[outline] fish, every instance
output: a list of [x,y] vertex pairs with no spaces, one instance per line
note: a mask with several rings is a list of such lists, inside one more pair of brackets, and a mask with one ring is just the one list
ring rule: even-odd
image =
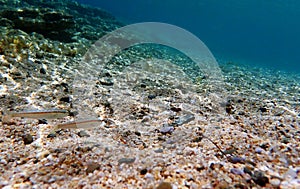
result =
[[86,129],[92,128],[97,126],[101,123],[105,124],[106,123],[102,120],[98,119],[86,119],[88,120],[84,120],[68,122],[60,124],[57,124],[55,127],[55,129],[77,129],[81,128]]
[[48,110],[28,110],[17,112],[11,112],[5,113],[2,118],[2,122],[5,123],[9,122],[12,118],[16,117],[20,117],[34,119],[56,119],[65,117],[69,115],[69,113],[67,110],[59,109],[50,109]]

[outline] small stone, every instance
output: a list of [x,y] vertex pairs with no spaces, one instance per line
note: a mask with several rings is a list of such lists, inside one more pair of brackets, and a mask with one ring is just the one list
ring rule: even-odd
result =
[[62,97],[62,99],[61,97],[59,101],[62,102],[70,103],[71,100],[70,97]]
[[40,71],[41,74],[46,74],[46,69],[45,68],[41,68]]
[[56,134],[55,133],[51,133],[47,135],[47,138],[55,138],[56,136]]
[[270,184],[275,187],[279,187],[281,183],[280,179],[274,178],[270,180]]
[[267,112],[267,108],[263,107],[260,107],[259,110],[264,113],[265,112]]
[[90,135],[84,131],[80,131],[76,134],[78,134],[78,136],[83,137],[90,137]]
[[140,172],[141,175],[145,175],[147,173],[147,169],[145,168],[146,169],[142,169]]
[[159,184],[156,188],[157,189],[172,189],[172,185],[170,183],[166,182],[163,182]]
[[47,124],[48,123],[46,119],[39,119],[38,122],[38,124]]
[[27,134],[23,136],[23,141],[25,145],[30,144],[33,142],[33,138],[31,134]]
[[246,168],[245,166],[243,171],[251,176],[252,175],[252,171],[251,168],[246,166]]
[[179,119],[175,121],[175,125],[180,126],[184,124],[188,123],[194,120],[195,118],[196,117],[192,114],[189,114],[179,117]]
[[165,134],[170,134],[174,131],[174,127],[170,126],[163,126],[159,131],[160,133]]
[[122,163],[126,164],[130,164],[134,162],[136,158],[122,158],[118,160],[119,165],[124,164]]
[[149,97],[148,98],[151,100],[157,97],[156,96],[155,94],[151,94],[147,96]]
[[242,175],[243,173],[243,171],[237,168],[233,168],[229,171],[232,173],[238,175]]
[[236,164],[237,163],[245,163],[245,159],[240,157],[235,156],[231,156],[230,158],[229,156],[229,162]]
[[252,180],[257,184],[263,187],[266,186],[267,183],[269,183],[269,181],[268,177],[264,176],[264,174],[262,172],[258,171],[254,171],[254,174],[252,176]]
[[284,137],[281,141],[282,143],[287,144],[290,142],[290,139],[286,137]]
[[255,152],[259,154],[262,153],[263,149],[259,147],[256,147],[255,150]]
[[163,149],[159,148],[159,149],[154,150],[155,153],[163,153]]
[[107,86],[113,86],[114,84],[113,80],[110,78],[102,78],[99,80],[100,84]]
[[180,112],[182,109],[178,107],[171,107],[171,111],[178,112]]
[[88,163],[86,171],[87,174],[92,173],[96,170],[97,170],[101,167],[100,166],[98,163],[94,162],[89,162],[91,163]]

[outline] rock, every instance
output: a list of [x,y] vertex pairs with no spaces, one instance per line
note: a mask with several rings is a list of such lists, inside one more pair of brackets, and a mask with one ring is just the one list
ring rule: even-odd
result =
[[145,168],[146,169],[142,169],[140,172],[141,175],[145,175],[146,174],[148,170]]
[[245,159],[240,157],[234,156],[232,156],[228,158],[229,162],[236,164],[237,163],[245,163]]
[[23,136],[23,141],[25,145],[30,144],[33,142],[33,138],[31,134],[27,134]]
[[118,163],[119,165],[124,164],[129,164],[133,163],[136,159],[137,158],[122,158],[118,160]]
[[263,187],[266,186],[267,183],[269,183],[269,181],[268,177],[264,176],[264,174],[262,172],[258,171],[254,171],[254,172],[251,178],[252,178],[253,181],[257,184]]
[[110,78],[106,78],[108,77],[104,78],[101,78],[99,81],[101,85],[109,86],[113,86],[114,84],[113,80]]
[[46,74],[46,69],[45,68],[41,68],[40,71],[41,74]]
[[178,118],[179,119],[174,122],[174,123],[176,126],[180,126],[184,124],[188,123],[194,120],[195,118],[196,117],[192,114],[189,114],[182,116]]
[[96,170],[97,170],[101,167],[100,166],[98,163],[94,162],[91,162],[87,164],[86,174],[87,172],[87,174],[92,173]]
[[38,122],[38,124],[48,124],[47,120],[45,119],[39,119]]
[[252,175],[252,171],[251,168],[246,166],[245,168],[244,166],[244,171],[243,169],[244,173],[250,174],[249,175],[251,176]]
[[261,152],[262,154],[263,149],[259,147],[256,147],[255,150],[255,152],[260,154]]
[[164,127],[160,128],[159,132],[163,134],[170,134],[174,131],[174,127],[172,126],[162,126]]
[[159,149],[154,150],[155,153],[163,153],[163,149],[159,148]]
[[267,108],[263,107],[260,107],[259,109],[262,113],[267,112]]
[[51,133],[47,135],[47,138],[55,138],[56,136],[56,134],[55,133]]
[[229,171],[232,173],[238,175],[242,175],[244,173],[241,169],[235,168],[233,168]]
[[172,185],[168,182],[163,182],[159,184],[156,188],[157,189],[172,189]]
[[58,101],[63,102],[70,103],[71,99],[71,98],[67,96],[68,97],[64,97],[60,98],[60,100]]
[[148,99],[152,100],[152,99],[156,98],[156,95],[154,94],[150,94],[149,96],[148,94]]
[[85,132],[87,131],[80,131],[76,134],[78,134],[78,136],[83,137],[89,137],[91,136],[87,133]]

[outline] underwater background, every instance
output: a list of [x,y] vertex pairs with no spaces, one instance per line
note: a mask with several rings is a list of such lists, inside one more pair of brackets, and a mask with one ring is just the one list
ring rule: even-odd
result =
[[136,0],[103,0],[99,1],[85,0],[78,0],[78,2],[98,7],[108,11],[126,24],[152,21],[169,23],[183,28],[194,34],[204,42],[216,57],[219,62],[226,61],[232,61],[237,63],[269,68],[279,70],[300,73],[300,57],[299,53],[300,37],[300,1],[294,0],[274,0],[270,1],[254,0],[229,0],[225,1],[215,0],[191,0],[187,1],[179,0],[167,0],[163,1],[153,0],[146,0],[142,1]]

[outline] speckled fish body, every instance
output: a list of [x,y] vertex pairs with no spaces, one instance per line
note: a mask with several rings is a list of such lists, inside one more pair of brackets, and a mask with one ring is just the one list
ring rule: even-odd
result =
[[15,117],[19,117],[35,119],[54,119],[61,118],[65,117],[69,115],[69,112],[66,110],[52,109],[50,110],[32,110],[17,112],[10,112],[3,116],[3,122],[10,121],[11,118]]
[[85,120],[70,122],[65,123],[56,125],[56,129],[77,129],[82,128],[86,129],[96,127],[100,125],[103,121],[104,120],[96,119],[88,119],[90,120]]

